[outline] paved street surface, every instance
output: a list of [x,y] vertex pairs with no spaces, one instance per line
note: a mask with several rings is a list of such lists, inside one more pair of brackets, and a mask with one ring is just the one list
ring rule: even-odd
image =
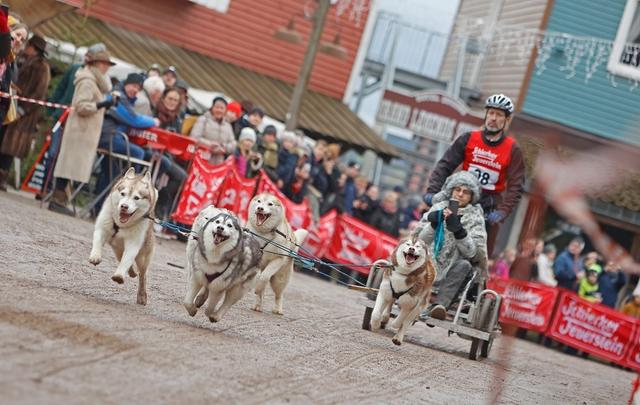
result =
[[181,305],[185,284],[185,272],[166,263],[184,264],[184,243],[159,240],[149,276],[147,307],[135,305],[136,279],[126,279],[124,287],[109,280],[116,263],[110,248],[98,268],[88,264],[93,224],[41,210],[36,202],[14,194],[0,193],[0,263],[0,395],[4,404],[169,403],[361,403],[435,403],[459,404],[482,403],[492,390],[493,375],[497,369],[505,389],[499,403],[518,404],[618,404],[627,402],[633,374],[597,362],[571,357],[522,340],[512,341],[510,362],[498,357],[508,338],[498,339],[488,360],[477,362],[466,359],[469,342],[454,336],[448,337],[444,330],[417,324],[409,331],[409,341],[398,348],[392,344],[389,331],[378,334],[360,330],[363,307],[356,302],[361,294],[304,274],[295,274],[285,296],[285,316],[271,315],[272,295],[267,296],[267,312],[260,314],[250,310],[254,295],[248,293],[219,324],[211,324],[201,311],[192,319]]

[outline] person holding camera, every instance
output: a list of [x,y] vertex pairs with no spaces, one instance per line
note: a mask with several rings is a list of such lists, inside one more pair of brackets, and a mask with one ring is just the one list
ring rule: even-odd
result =
[[433,204],[429,211],[425,213],[414,231],[413,236],[424,240],[429,247],[437,273],[434,288],[439,290],[433,303],[421,314],[421,318],[428,316],[439,319],[445,319],[447,310],[464,287],[466,281],[472,276],[474,268],[478,268],[481,277],[487,277],[487,236],[484,220],[484,212],[479,203],[481,192],[481,186],[476,176],[468,171],[460,171],[447,178],[441,191],[433,197]]
[[424,200],[428,205],[432,205],[432,198],[441,188],[447,178],[459,167],[477,176],[482,189],[480,201],[486,215],[489,251],[491,253],[501,223],[506,219],[519,202],[524,191],[525,169],[522,152],[515,139],[507,135],[515,108],[511,100],[503,94],[494,94],[485,101],[485,118],[482,130],[465,133],[458,137],[438,162],[430,177],[427,192],[424,196]]

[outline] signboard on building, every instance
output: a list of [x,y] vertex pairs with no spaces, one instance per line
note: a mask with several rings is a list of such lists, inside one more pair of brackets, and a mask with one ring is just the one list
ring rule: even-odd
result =
[[470,110],[462,100],[453,97],[440,90],[432,90],[415,93],[403,93],[398,90],[386,90],[380,105],[377,116],[378,122],[410,130],[417,135],[441,142],[452,143],[458,135],[480,128],[483,123],[483,115]]

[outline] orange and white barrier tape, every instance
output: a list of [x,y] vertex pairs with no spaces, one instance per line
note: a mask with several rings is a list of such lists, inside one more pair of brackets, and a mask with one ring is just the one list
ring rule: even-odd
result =
[[36,104],[47,107],[54,108],[67,109],[71,109],[72,107],[68,105],[59,104],[41,100],[34,99],[23,97],[16,95],[12,95],[9,93],[4,92],[0,92],[0,97],[7,98],[12,98],[21,101]]

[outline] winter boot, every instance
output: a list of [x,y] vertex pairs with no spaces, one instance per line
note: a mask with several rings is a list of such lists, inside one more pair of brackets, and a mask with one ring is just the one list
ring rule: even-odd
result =
[[65,190],[54,190],[51,201],[50,200],[48,209],[51,211],[70,216],[75,216],[74,211],[66,207],[68,200],[67,194]]

